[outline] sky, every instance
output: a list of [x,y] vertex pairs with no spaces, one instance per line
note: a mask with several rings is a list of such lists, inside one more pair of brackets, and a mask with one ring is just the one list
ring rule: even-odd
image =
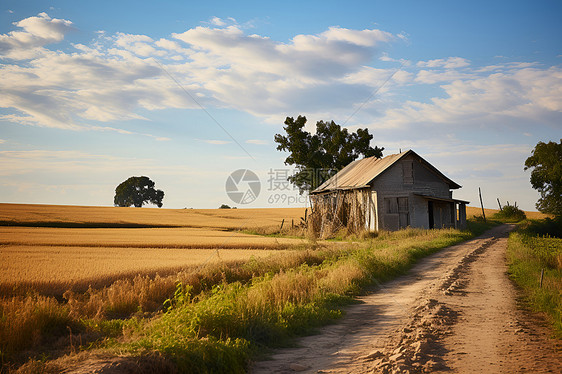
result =
[[[560,141],[562,135],[562,3],[558,1],[292,1],[275,2],[255,1],[165,1],[37,1],[3,0],[0,6],[0,202],[112,206],[116,186],[131,176],[148,175],[165,194],[163,208],[216,208],[223,203],[241,208],[306,206],[308,200],[284,180],[295,169],[283,163],[288,154],[276,150],[274,135],[282,132],[285,117],[307,116],[307,131],[314,131],[316,121],[334,121],[352,131],[367,127],[373,136],[372,146],[384,147],[384,156],[411,148],[463,188],[454,192],[454,197],[478,206],[478,187],[482,189],[485,207],[496,208],[496,199],[533,211],[539,194],[531,188],[524,163],[537,142]],[[227,180],[244,192],[244,181],[229,176],[242,168],[252,171],[260,182],[259,196],[236,203],[227,192]]]

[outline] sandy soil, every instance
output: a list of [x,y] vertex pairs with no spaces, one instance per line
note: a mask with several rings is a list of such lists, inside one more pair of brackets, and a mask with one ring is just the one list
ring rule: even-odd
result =
[[336,324],[325,327],[316,335],[303,338],[298,343],[298,347],[276,351],[269,360],[253,363],[250,373],[410,373],[433,372],[460,373],[562,373],[562,342],[550,338],[550,332],[538,316],[517,308],[518,292],[506,275],[505,253],[507,242],[507,234],[512,227],[504,224],[473,240],[447,249],[423,260],[406,275],[380,286],[378,290],[361,298],[362,304],[350,306],[345,317]]

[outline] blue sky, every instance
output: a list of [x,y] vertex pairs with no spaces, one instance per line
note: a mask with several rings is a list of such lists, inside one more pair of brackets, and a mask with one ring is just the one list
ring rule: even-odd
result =
[[238,169],[252,169],[262,181],[261,195],[253,203],[239,207],[304,206],[296,191],[271,189],[268,179],[280,177],[286,155],[276,150],[273,135],[281,132],[285,116],[307,115],[311,131],[317,120],[333,120],[353,130],[367,127],[374,136],[372,144],[385,148],[385,155],[412,148],[464,188],[454,194],[477,205],[478,187],[482,187],[486,207],[496,207],[496,197],[533,211],[538,195],[529,185],[529,172],[522,167],[537,141],[558,141],[562,136],[562,4],[557,1],[462,1],[400,2],[363,1],[207,2],[149,2],[3,1],[0,10],[0,192],[3,202],[90,205],[112,205],[115,186],[132,175],[148,175],[165,194],[164,208],[213,208],[225,203],[233,205],[224,189],[229,174]]

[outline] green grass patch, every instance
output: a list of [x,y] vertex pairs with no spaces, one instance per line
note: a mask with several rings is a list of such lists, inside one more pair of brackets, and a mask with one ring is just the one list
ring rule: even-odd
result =
[[[549,234],[541,235],[552,223],[547,220],[528,222],[518,230],[510,234],[507,255],[510,276],[523,290],[526,302],[533,310],[546,313],[554,329],[555,334],[558,338],[562,338],[562,239],[550,236]],[[541,287],[541,273],[543,274]]]

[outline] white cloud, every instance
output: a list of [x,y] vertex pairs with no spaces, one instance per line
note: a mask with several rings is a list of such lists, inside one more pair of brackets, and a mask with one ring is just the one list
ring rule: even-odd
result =
[[392,78],[392,79],[398,83],[403,84],[411,81],[413,77],[413,74],[409,72],[402,70],[400,70],[396,72]]
[[[74,44],[75,52],[52,51],[46,48],[46,44],[61,41],[71,25],[71,21],[51,19],[46,13],[25,19],[17,23],[34,42],[35,51],[31,60],[19,65],[0,65],[3,78],[0,87],[4,95],[0,99],[0,107],[16,109],[16,114],[3,115],[2,119],[23,124],[74,130],[85,129],[101,130],[105,127],[91,121],[102,123],[145,118],[139,114],[139,109],[154,110],[170,108],[198,108],[192,97],[196,97],[202,106],[230,107],[266,117],[301,110],[319,111],[323,107],[344,108],[368,94],[367,90],[352,83],[341,82],[341,78],[358,70],[379,51],[379,45],[394,39],[391,34],[378,30],[353,30],[335,27],[316,35],[297,35],[288,43],[282,43],[257,35],[248,35],[230,18],[221,21],[235,23],[223,28],[196,27],[180,34],[173,34],[174,40],[163,38],[156,40],[147,35],[117,33],[109,37],[105,32],[97,32],[98,38],[88,45]],[[28,54],[30,43],[10,43],[10,55]],[[25,40],[15,31],[2,37],[12,40]]]
[[532,68],[517,69],[504,73],[497,73],[465,79],[457,79],[452,82],[441,86],[445,95],[440,98],[434,98],[428,103],[413,101],[406,102],[402,107],[389,109],[384,117],[376,122],[381,126],[391,127],[402,126],[411,126],[422,123],[441,124],[449,124],[449,126],[463,126],[469,123],[481,125],[507,125],[524,120],[536,123],[555,123],[562,110],[562,68],[553,67],[544,70]]
[[259,139],[249,139],[245,142],[249,144],[262,145],[268,145],[269,143],[268,141]]
[[450,57],[446,59],[437,59],[426,61],[419,61],[417,64],[418,67],[425,68],[441,68],[452,69],[466,67],[470,65],[469,60],[459,57]]
[[61,19],[52,19],[45,13],[39,13],[38,16],[30,17],[14,23],[16,27],[23,29],[23,31],[13,31],[7,34],[0,34],[0,57],[15,59],[30,59],[40,54],[42,46],[62,41],[64,39],[64,35],[72,29],[72,21]]
[[201,139],[201,141],[202,141],[209,144],[218,145],[223,145],[232,143],[230,141],[218,140],[212,140],[214,139],[209,140]]
[[[462,126],[468,123],[497,124],[525,119],[554,124],[559,119],[562,103],[560,68],[543,69],[531,62],[510,62],[473,68],[465,57],[451,57],[418,62],[414,66],[408,61],[390,58],[382,48],[401,37],[379,30],[357,30],[335,27],[314,35],[297,35],[285,43],[258,35],[250,35],[232,19],[216,19],[210,23],[220,27],[196,27],[166,38],[156,39],[146,35],[98,32],[95,40],[88,44],[75,44],[70,52],[48,49],[47,44],[60,42],[72,27],[70,21],[53,19],[42,13],[15,23],[22,31],[14,31],[0,36],[0,51],[11,56],[33,56],[29,60],[0,66],[0,107],[13,109],[0,119],[21,124],[75,130],[111,131],[126,135],[141,135],[164,141],[168,137],[120,129],[118,123],[127,120],[145,120],[142,112],[174,108],[231,108],[259,116],[270,122],[281,123],[287,115],[307,114],[310,118],[344,120],[360,108],[348,126],[356,126],[359,122],[377,128],[410,128],[424,124],[441,124],[445,126]],[[372,64],[380,54],[382,62],[402,62],[400,70],[382,68]],[[407,89],[420,90],[430,87],[431,96],[408,95]]]
[[358,68],[359,64],[368,62],[377,51],[376,47],[381,43],[392,41],[393,35],[379,30],[352,30],[333,27],[319,35],[296,35],[289,44],[276,42],[268,38],[255,35],[246,35],[237,25],[219,29],[204,27],[197,27],[180,34],[173,34],[173,37],[186,43],[195,50],[200,52],[191,56],[196,64],[199,63],[204,66],[223,67],[224,72],[272,80],[292,77],[315,81],[339,77]]
[[218,26],[225,26],[227,23],[220,18],[215,16],[210,21],[213,25]]
[[447,70],[443,71],[429,70],[420,70],[417,74],[415,81],[426,84],[432,84],[442,82],[448,82],[457,80],[462,79],[468,79],[476,77],[472,74],[463,73],[455,70]]
[[180,46],[177,42],[162,38],[156,42],[155,45],[161,48],[173,51],[177,51],[182,50]]
[[166,41],[165,39],[160,39],[157,43],[151,38],[145,35],[140,35],[117,33],[114,38],[116,46],[142,57],[157,56],[161,57],[166,55],[167,51],[157,50],[153,45],[162,47],[163,48],[170,49],[175,43]]

